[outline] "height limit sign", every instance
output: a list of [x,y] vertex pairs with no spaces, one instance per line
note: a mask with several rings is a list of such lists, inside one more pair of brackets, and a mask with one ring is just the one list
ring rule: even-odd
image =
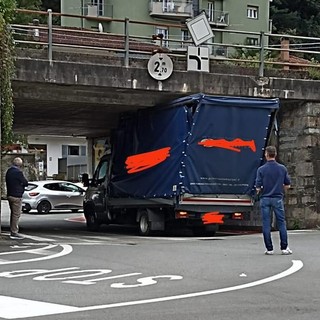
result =
[[168,55],[160,53],[155,53],[150,59],[148,63],[148,71],[151,77],[157,80],[164,80],[168,79],[171,75],[173,71],[173,63],[171,59]]

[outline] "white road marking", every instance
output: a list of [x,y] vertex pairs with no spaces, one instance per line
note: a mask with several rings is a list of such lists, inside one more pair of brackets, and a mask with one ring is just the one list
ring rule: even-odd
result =
[[[37,254],[41,254],[42,256],[41,257],[26,259],[13,261],[5,260],[4,259],[0,260],[0,265],[15,264],[29,262],[39,261],[53,259],[64,256],[70,254],[73,250],[72,246],[71,246],[67,244],[59,244],[55,245],[50,245],[46,247],[42,248],[27,250],[16,251],[10,252],[0,253],[0,255],[4,255],[2,256],[18,253]],[[47,250],[52,249],[59,246],[62,247],[62,251],[60,252],[49,255],[43,250]],[[44,252],[46,253],[44,256]]]
[[67,313],[80,312],[105,309],[129,306],[163,302],[197,297],[228,292],[245,289],[275,281],[291,275],[300,270],[303,266],[303,262],[300,260],[292,260],[292,266],[288,269],[278,274],[259,280],[244,284],[231,287],[210,290],[164,297],[139,300],[92,306],[84,307],[76,307],[30,300],[4,296],[0,296],[0,317],[6,319],[17,319],[33,317]]
[[6,319],[13,319],[26,318],[35,316],[62,313],[67,313],[79,311],[79,308],[75,307],[60,305],[58,304],[48,303],[31,300],[15,298],[12,297],[0,296],[0,304],[1,308],[0,317]]

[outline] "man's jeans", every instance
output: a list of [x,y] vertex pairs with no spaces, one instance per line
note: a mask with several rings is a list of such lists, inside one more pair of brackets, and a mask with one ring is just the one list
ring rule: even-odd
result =
[[287,232],[286,225],[284,208],[283,199],[281,198],[262,197],[260,200],[260,205],[262,217],[263,227],[263,232],[264,242],[267,250],[269,251],[273,250],[273,247],[271,235],[271,225],[272,209],[275,214],[280,238],[280,244],[281,250],[287,249],[288,245]]

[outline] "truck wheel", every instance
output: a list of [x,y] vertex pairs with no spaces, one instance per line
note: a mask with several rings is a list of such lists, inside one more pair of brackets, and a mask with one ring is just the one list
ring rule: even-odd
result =
[[98,231],[100,225],[98,220],[96,214],[93,209],[92,211],[85,213],[86,223],[88,232],[89,231]]
[[149,220],[147,212],[143,212],[140,216],[139,221],[139,234],[143,236],[146,236],[150,234],[151,228],[151,222]]

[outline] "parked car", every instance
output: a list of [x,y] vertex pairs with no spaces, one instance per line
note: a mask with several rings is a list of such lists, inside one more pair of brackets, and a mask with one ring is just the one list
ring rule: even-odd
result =
[[53,180],[47,180],[43,181],[30,181],[24,192],[22,199],[22,211],[26,213],[35,208],[40,213],[48,213],[52,210],[70,210],[73,212],[77,212],[83,208],[83,201],[85,190],[73,183],[67,181]]

